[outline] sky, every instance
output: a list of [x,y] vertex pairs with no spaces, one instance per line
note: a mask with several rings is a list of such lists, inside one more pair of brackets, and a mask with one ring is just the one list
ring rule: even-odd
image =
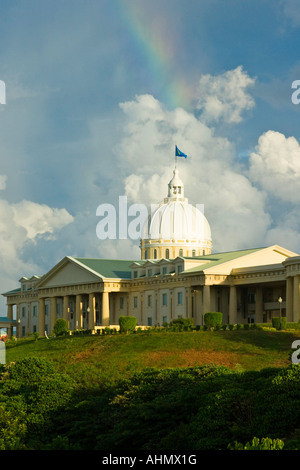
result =
[[[97,207],[111,203],[116,209],[116,224],[119,219],[119,198],[126,195],[129,210],[133,204],[157,204],[167,196],[167,185],[173,174],[175,145],[189,157],[178,162],[178,167],[190,204],[203,204],[211,229],[214,252],[260,247],[276,244],[300,254],[300,127],[300,104],[292,101],[292,83],[300,78],[300,3],[296,0],[151,0],[12,0],[0,3],[0,80],[5,83],[5,102],[0,102],[0,278],[1,293],[15,288],[22,276],[43,275],[65,256],[140,259],[139,240],[123,238],[100,240],[96,232],[98,222]],[[1,303],[0,317],[6,314]]]

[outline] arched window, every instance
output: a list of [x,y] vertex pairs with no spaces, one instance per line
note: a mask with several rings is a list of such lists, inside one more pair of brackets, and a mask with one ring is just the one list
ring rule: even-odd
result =
[[169,259],[169,249],[166,249],[166,259]]
[[157,251],[158,250],[154,249],[154,259],[157,259]]
[[192,250],[192,256],[195,257],[196,255],[196,250]]
[[149,251],[145,250],[145,259],[148,259],[148,252]]

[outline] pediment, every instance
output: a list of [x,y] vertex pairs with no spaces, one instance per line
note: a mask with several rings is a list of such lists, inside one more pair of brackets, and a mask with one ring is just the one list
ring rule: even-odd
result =
[[46,274],[45,274],[41,280],[38,284],[38,288],[48,288],[66,286],[74,285],[97,282],[101,281],[102,277],[98,274],[79,264],[78,264],[71,259],[67,257],[65,258]]

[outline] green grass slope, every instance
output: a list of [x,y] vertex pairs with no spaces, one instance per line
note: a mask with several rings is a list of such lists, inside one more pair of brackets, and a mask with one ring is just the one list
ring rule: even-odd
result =
[[73,377],[78,384],[91,386],[110,385],[130,376],[147,368],[159,368],[190,367],[208,364],[222,365],[235,370],[260,370],[264,368],[288,366],[291,362],[291,346],[293,341],[300,338],[300,332],[283,332],[255,330],[241,330],[225,331],[220,331],[156,332],[148,332],[128,335],[86,336],[75,336],[46,339],[27,339],[8,344],[6,352],[7,362],[16,361],[28,357],[44,357],[55,363],[61,372],[67,373]]
[[244,445],[254,439],[279,439],[286,449],[300,449],[299,421],[300,417],[300,366],[291,363],[292,342],[300,338],[300,332],[253,330],[228,331],[146,332],[127,335],[89,336],[74,336],[48,339],[8,341],[6,351],[7,366],[0,366],[0,450],[22,449],[31,450],[103,450],[108,451],[144,450],[158,451],[223,450]]

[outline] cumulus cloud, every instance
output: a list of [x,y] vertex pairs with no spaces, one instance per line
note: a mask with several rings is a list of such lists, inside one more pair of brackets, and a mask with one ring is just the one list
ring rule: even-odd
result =
[[250,156],[250,175],[251,179],[267,191],[271,195],[284,201],[295,203],[300,201],[300,146],[295,137],[286,137],[283,133],[270,130],[260,136],[255,152],[252,152]]
[[201,77],[199,81],[197,93],[196,108],[201,111],[201,119],[208,123],[213,123],[221,121],[231,124],[239,123],[242,119],[243,112],[249,110],[254,107],[255,102],[247,90],[254,85],[255,79],[250,77],[240,65],[236,69],[227,71],[222,74],[214,76],[206,74]]
[[172,111],[166,110],[160,102],[150,95],[137,96],[135,100],[121,105],[126,117],[126,124],[119,154],[123,156],[126,162],[128,175],[124,183],[125,192],[131,202],[149,204],[160,202],[167,196],[167,186],[173,174],[174,162],[174,150],[175,142],[190,158],[178,160],[179,173],[185,185],[185,194],[192,204],[204,204],[205,214],[212,228],[213,242],[215,250],[228,250],[261,245],[271,220],[265,209],[265,192],[255,187],[247,176],[242,173],[235,160],[235,147],[228,139],[218,136],[214,130],[190,113],[178,108]]
[[16,225],[26,229],[26,237],[31,240],[33,240],[38,236],[48,234],[52,234],[73,221],[73,216],[70,215],[66,209],[62,209],[52,208],[44,204],[44,205],[25,200],[21,202],[11,205],[13,213],[13,218]]
[[50,236],[53,237],[64,227],[73,221],[73,217],[64,209],[59,209],[24,200],[18,203],[11,203],[4,199],[0,199],[0,241],[1,249],[0,256],[1,270],[0,279],[2,292],[11,288],[15,288],[17,280],[23,275],[41,274],[39,264],[40,260],[36,257],[33,263],[25,256],[24,258],[24,252],[29,246],[37,243],[39,239],[44,239]]

